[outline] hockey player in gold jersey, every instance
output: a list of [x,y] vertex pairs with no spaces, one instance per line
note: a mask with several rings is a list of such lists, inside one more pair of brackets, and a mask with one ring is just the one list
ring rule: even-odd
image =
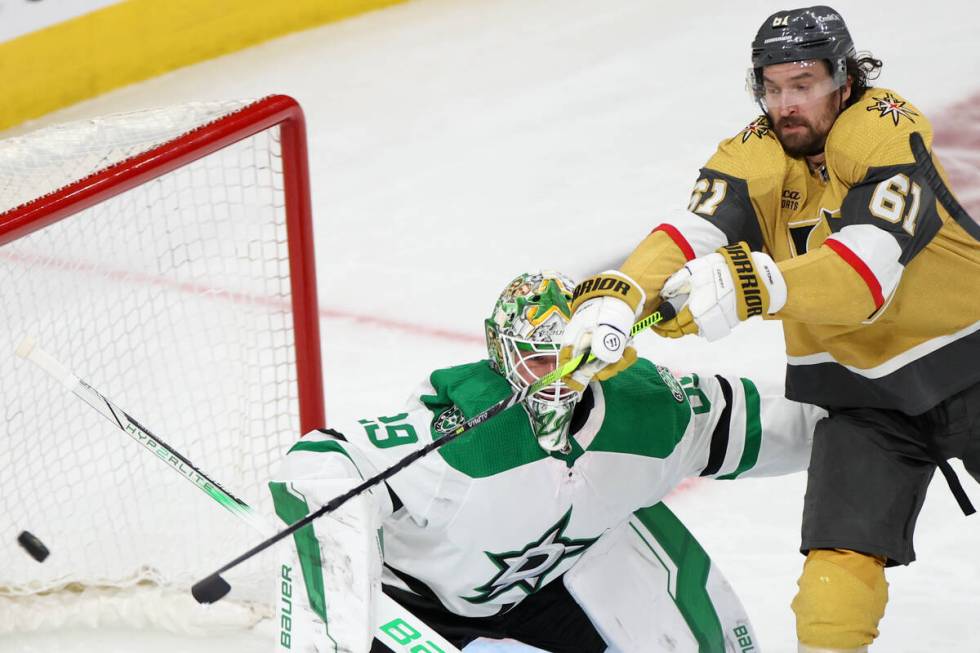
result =
[[749,87],[764,113],[734,137],[721,143],[698,177],[688,209],[666,217],[616,271],[602,273],[620,278],[628,292],[576,291],[573,319],[566,330],[562,355],[566,359],[590,349],[597,359],[576,371],[567,382],[582,385],[595,374],[608,378],[633,361],[628,335],[633,320],[646,315],[665,297],[686,300],[677,318],[658,329],[669,338],[695,333],[713,341],[728,334],[739,322],[756,315],[783,321],[787,355],[786,396],[828,407],[830,416],[817,425],[804,505],[802,550],[807,556],[794,605],[801,652],[862,651],[875,639],[888,596],[883,567],[913,562],[912,533],[930,480],[938,465],[966,513],[973,511],[946,459],[961,457],[968,471],[980,481],[980,225],[963,210],[948,187],[942,166],[931,150],[933,128],[921,111],[893,90],[868,86],[882,62],[866,54],[858,55],[842,16],[827,6],[780,11],[766,19],[753,42]]

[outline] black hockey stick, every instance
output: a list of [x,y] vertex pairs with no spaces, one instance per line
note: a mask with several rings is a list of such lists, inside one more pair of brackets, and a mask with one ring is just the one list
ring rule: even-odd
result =
[[[326,514],[335,510],[352,498],[381,483],[417,460],[511,407],[577,369],[584,362],[595,360],[590,352],[587,358],[584,354],[572,359],[528,387],[493,405],[469,419],[454,430],[437,438],[427,445],[404,457],[395,464],[331,500],[313,512],[260,543],[192,586],[192,594],[199,603],[213,603],[224,597],[232,589],[221,575]],[[631,330],[632,336],[662,321],[672,319],[676,314],[675,306],[665,301],[651,315],[636,323]]]

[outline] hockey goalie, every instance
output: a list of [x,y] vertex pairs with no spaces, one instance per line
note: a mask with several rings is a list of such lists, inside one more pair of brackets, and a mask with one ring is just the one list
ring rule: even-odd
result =
[[[676,379],[669,371],[641,358],[609,380],[594,379],[579,393],[559,381],[476,427],[297,533],[281,550],[278,651],[326,652],[443,651],[448,649],[388,620],[377,608],[382,592],[459,649],[478,638],[511,639],[548,651],[567,653],[679,651],[757,651],[752,625],[733,590],[699,543],[660,500],[688,476],[724,479],[782,474],[806,469],[814,423],[825,414],[820,408],[783,399],[781,388],[769,388],[745,378],[704,375]],[[474,415],[555,370],[562,334],[571,314],[573,281],[557,272],[522,274],[506,286],[485,323],[489,359],[432,372],[404,407],[307,435],[291,448],[270,486],[279,518],[290,524]]]

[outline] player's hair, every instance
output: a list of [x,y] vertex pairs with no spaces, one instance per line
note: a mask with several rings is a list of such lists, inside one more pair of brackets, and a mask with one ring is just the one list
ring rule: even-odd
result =
[[846,103],[846,107],[850,107],[859,100],[871,85],[871,81],[877,79],[883,64],[881,60],[876,58],[869,52],[860,52],[855,55],[846,58],[846,74],[852,80],[851,93]]

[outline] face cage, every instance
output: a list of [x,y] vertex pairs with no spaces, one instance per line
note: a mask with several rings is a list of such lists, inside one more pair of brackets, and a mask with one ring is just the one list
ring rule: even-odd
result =
[[[806,104],[819,100],[844,86],[847,80],[846,59],[841,57],[835,60],[816,59],[796,62],[785,62],[797,64],[801,69],[826,62],[831,63],[832,69],[831,78],[820,82],[806,94],[801,94],[791,89],[787,94],[790,99],[783,101],[789,104]],[[746,89],[756,104],[768,115],[769,109],[763,77],[763,69],[750,67],[746,74]]]
[[[515,390],[522,391],[551,371],[557,369],[560,344],[554,343],[536,343],[499,333],[498,337],[502,350],[501,357],[504,368],[504,376]],[[578,400],[577,393],[559,380],[542,389],[529,398],[540,404],[552,404],[555,408]],[[542,372],[538,365],[546,368]]]
[[[574,409],[580,395],[559,380],[531,396],[525,398],[523,403],[531,421],[532,428],[540,447],[549,452],[566,452],[570,450],[568,438],[569,428]],[[496,345],[492,347],[495,351],[494,357],[502,368],[501,372],[515,390],[522,391],[551,371],[557,368],[560,345],[556,343],[536,343],[501,334],[495,327],[492,332]],[[540,367],[534,362],[540,360]]]

